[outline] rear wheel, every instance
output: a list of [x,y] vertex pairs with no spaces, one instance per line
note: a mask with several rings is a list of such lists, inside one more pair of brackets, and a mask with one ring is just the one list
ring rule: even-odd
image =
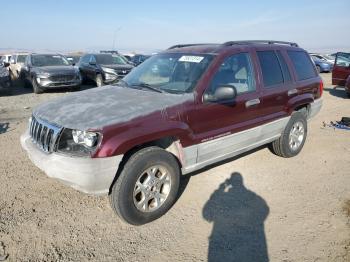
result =
[[95,80],[96,86],[99,87],[103,86],[103,79],[101,74],[97,74]]
[[180,177],[180,170],[177,161],[173,155],[162,149],[157,147],[151,147],[142,149],[131,156],[124,166],[120,175],[112,187],[110,195],[110,203],[114,211],[126,222],[135,225],[141,225],[152,221],[160,217],[168,211],[175,202],[178,193]]
[[271,148],[272,152],[279,156],[286,158],[296,156],[302,149],[306,139],[307,133],[307,123],[306,118],[304,114],[300,112],[295,112],[291,117],[291,118],[283,132],[280,138],[271,143],[270,150]]

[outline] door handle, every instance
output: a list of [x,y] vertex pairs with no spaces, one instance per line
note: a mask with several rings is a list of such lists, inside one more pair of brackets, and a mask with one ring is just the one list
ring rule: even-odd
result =
[[246,107],[246,108],[256,105],[260,104],[260,100],[258,99],[251,99],[253,100],[246,101],[245,105]]
[[288,91],[288,96],[291,96],[298,93],[298,90],[296,89],[292,89]]

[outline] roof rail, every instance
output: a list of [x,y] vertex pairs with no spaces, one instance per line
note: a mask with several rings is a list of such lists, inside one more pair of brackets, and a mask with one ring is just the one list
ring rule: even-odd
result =
[[238,41],[231,41],[223,43],[222,45],[227,46],[237,45],[254,44],[280,44],[289,45],[295,47],[299,47],[297,43],[283,41],[267,40],[242,40]]
[[211,45],[208,43],[200,43],[198,44],[180,44],[169,47],[167,50],[171,50],[172,49],[186,47],[194,46],[207,45]]

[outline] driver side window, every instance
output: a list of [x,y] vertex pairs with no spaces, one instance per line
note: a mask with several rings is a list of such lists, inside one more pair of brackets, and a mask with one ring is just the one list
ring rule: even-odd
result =
[[240,54],[235,54],[225,59],[214,76],[208,89],[206,93],[210,95],[214,95],[217,88],[221,86],[227,85],[231,85],[235,87],[238,95],[243,93],[255,91],[256,89],[255,81],[252,64],[249,53],[238,53]]

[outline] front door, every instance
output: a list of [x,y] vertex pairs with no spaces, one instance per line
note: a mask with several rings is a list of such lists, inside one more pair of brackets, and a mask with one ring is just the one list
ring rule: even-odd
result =
[[237,96],[234,101],[222,103],[220,101],[212,102],[203,102],[198,105],[192,116],[194,118],[190,121],[195,139],[199,145],[197,162],[204,162],[227,155],[246,145],[251,144],[259,134],[253,130],[239,137],[234,137],[234,134],[257,126],[258,120],[261,115],[261,107],[259,97],[259,89],[257,88],[256,75],[252,61],[250,52],[242,52],[233,54],[227,57],[220,63],[206,89],[203,95],[215,96],[215,91],[218,87],[226,85],[231,85],[235,87],[237,91]]
[[346,53],[338,52],[336,56],[335,64],[332,73],[332,84],[334,85],[345,86],[346,80],[349,75],[350,75],[350,53]]

